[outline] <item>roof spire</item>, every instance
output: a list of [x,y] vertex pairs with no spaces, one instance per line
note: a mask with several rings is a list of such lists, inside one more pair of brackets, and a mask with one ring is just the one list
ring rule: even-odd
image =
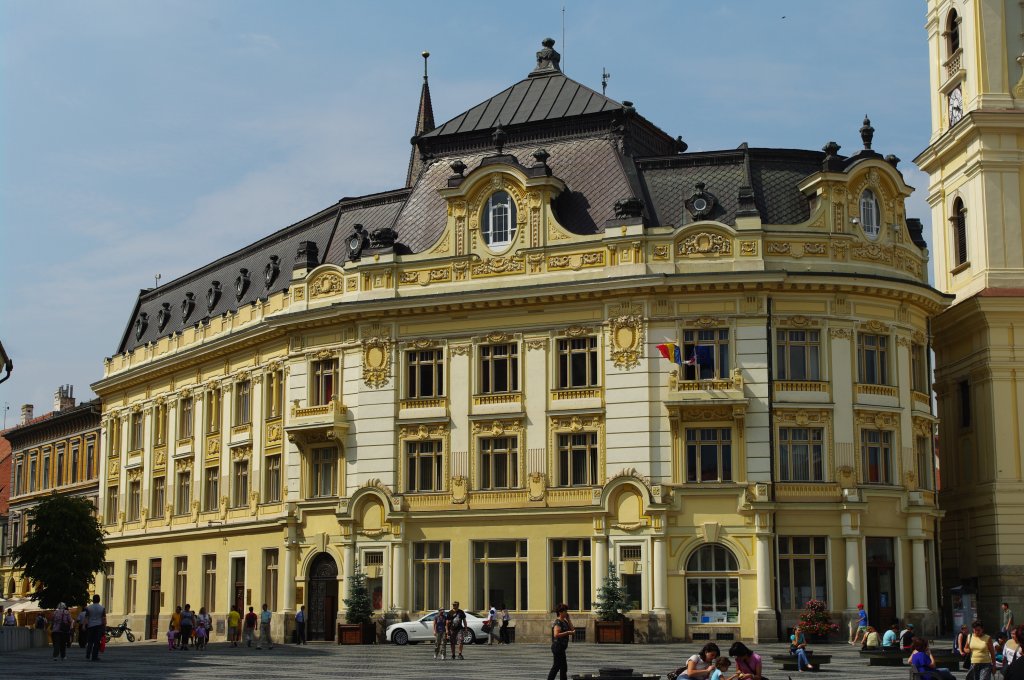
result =
[[422,163],[416,141],[419,136],[434,129],[435,125],[428,80],[428,61],[430,54],[427,50],[421,53],[424,61],[424,67],[423,82],[414,135],[412,139],[412,147],[407,174],[406,187],[412,187],[422,168]]

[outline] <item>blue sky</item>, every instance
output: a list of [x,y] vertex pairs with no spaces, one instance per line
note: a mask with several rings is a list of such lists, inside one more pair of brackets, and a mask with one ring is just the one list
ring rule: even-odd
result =
[[[21,403],[35,403],[37,414],[48,411],[57,385],[71,383],[83,399],[121,337],[139,289],[151,286],[158,272],[164,283],[342,198],[398,187],[404,180],[421,81],[421,51],[428,50],[435,117],[441,123],[522,78],[531,68],[542,37],[555,37],[567,75],[599,90],[602,67],[610,71],[609,97],[633,101],[640,113],[696,150],[757,146],[817,149],[834,139],[850,154],[860,148],[858,129],[866,112],[876,129],[874,149],[899,156],[908,183],[917,188],[907,212],[928,222],[926,179],[909,161],[926,146],[930,130],[924,1],[862,0],[856,3],[795,0],[616,2],[601,0],[532,1],[515,6],[494,2],[159,1],[0,1],[0,338],[17,364],[12,379],[0,386],[0,411],[9,403],[8,426],[17,420]],[[561,36],[562,6],[566,9],[566,41]]]

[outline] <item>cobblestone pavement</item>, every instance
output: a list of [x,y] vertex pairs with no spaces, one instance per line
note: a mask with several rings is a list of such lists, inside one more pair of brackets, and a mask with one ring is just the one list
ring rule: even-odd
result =
[[[97,663],[84,660],[84,651],[74,644],[65,662],[52,662],[50,648],[39,648],[0,655],[0,664],[6,677],[59,677],[119,679],[124,678],[144,678],[148,680],[211,678],[270,678],[314,680],[321,678],[359,678],[420,680],[439,675],[446,680],[479,680],[486,678],[501,680],[544,680],[551,663],[549,646],[541,644],[517,644],[506,646],[477,645],[464,651],[465,661],[434,661],[432,645],[339,646],[332,643],[315,643],[300,647],[276,645],[272,650],[232,648],[226,643],[213,643],[204,651],[168,651],[165,643],[143,641],[132,643],[113,641]],[[682,644],[616,646],[585,643],[571,645],[568,654],[570,674],[593,672],[604,666],[633,667],[637,672],[665,674],[683,663],[700,645]],[[908,680],[908,667],[869,667],[851,646],[842,643],[818,646],[819,654],[832,654],[832,663],[823,669],[820,676],[854,680],[881,679]],[[767,657],[788,651],[787,645],[759,645],[756,650],[766,658],[765,675],[772,680],[808,677],[812,674],[786,671]],[[935,643],[937,649],[946,649],[949,643]],[[956,676],[961,679],[966,672],[956,670]]]

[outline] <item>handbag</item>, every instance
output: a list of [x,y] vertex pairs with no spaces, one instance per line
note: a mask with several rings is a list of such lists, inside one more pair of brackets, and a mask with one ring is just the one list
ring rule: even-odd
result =
[[485,632],[490,632],[493,626],[493,622],[491,621],[485,621],[482,625],[482,630]]

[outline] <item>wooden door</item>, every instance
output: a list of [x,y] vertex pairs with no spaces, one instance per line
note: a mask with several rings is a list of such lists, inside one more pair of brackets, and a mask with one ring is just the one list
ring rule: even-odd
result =
[[158,639],[160,634],[159,625],[159,616],[161,608],[161,582],[162,572],[160,559],[152,559],[150,562],[150,582],[148,602],[146,636],[147,639]]
[[867,603],[869,624],[876,627],[881,637],[891,624],[897,623],[897,609],[896,574],[893,539],[869,537],[866,542],[867,590],[868,594]]
[[309,569],[307,605],[308,610],[307,635],[308,640],[334,640],[336,615],[338,610],[338,576],[337,564],[330,555],[323,553],[315,557]]

